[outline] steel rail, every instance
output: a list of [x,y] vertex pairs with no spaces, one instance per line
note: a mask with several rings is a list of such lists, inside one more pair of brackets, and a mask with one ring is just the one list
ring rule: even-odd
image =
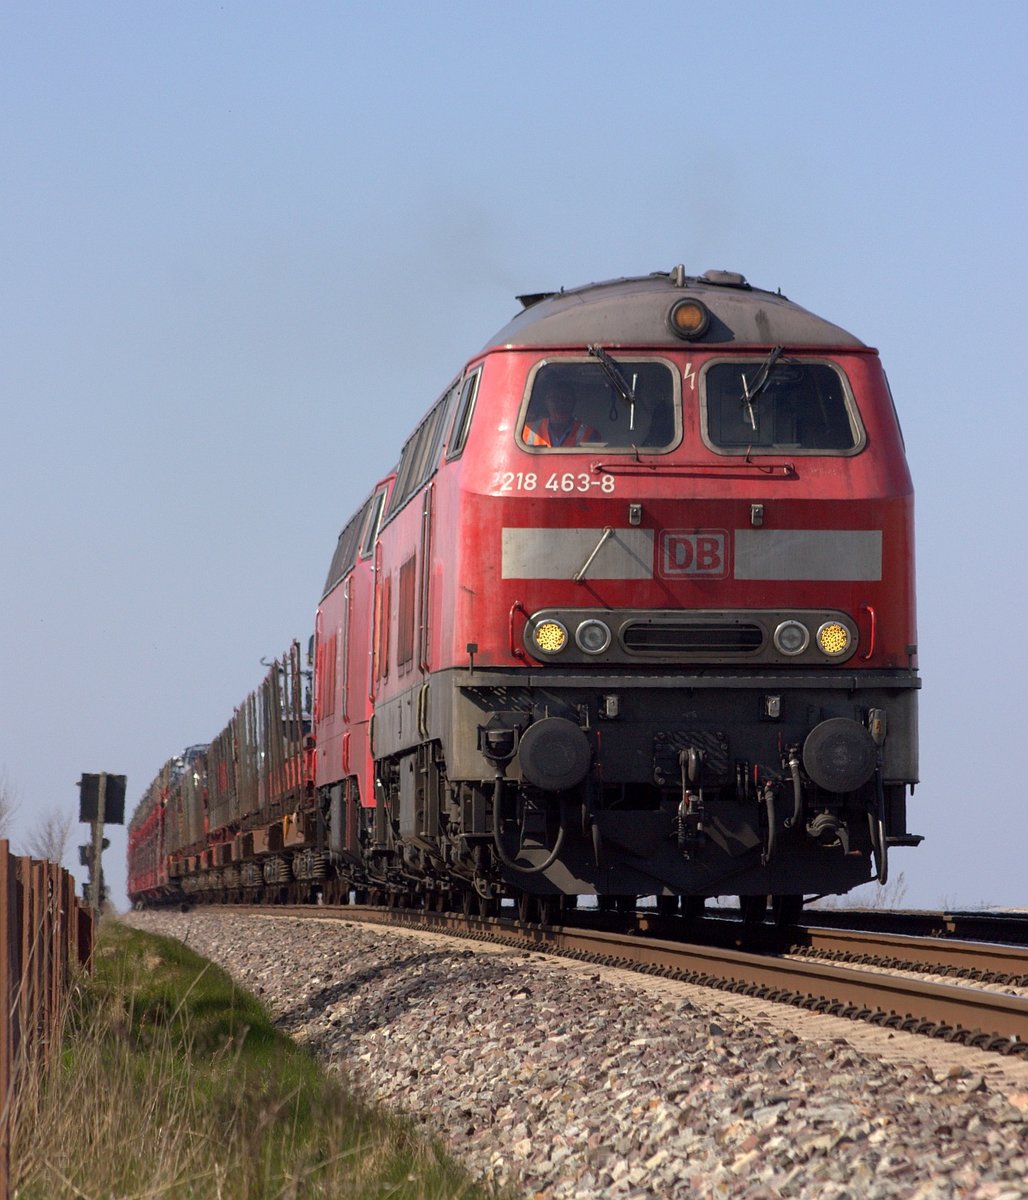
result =
[[952,938],[939,938],[883,933],[867,933],[857,930],[805,927],[797,940],[796,951],[845,955],[853,961],[878,961],[887,966],[931,967],[939,973],[967,971],[1001,982],[1028,984],[1028,947]]
[[[690,940],[775,952],[788,952],[813,957],[819,955],[890,968],[972,976],[990,982],[1028,987],[1028,945],[922,933],[903,933],[855,922],[849,926],[824,926],[805,917],[802,925],[780,929],[766,923],[748,926],[738,921],[708,916],[701,925],[686,926]],[[665,918],[642,911],[636,914],[637,927],[641,933],[678,941],[674,928],[680,917]]]

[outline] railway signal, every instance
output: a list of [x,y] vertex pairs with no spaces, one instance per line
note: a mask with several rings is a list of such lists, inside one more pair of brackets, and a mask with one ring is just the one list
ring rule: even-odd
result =
[[[101,859],[103,850],[109,846],[109,841],[103,837],[104,823],[123,824],[126,777],[122,775],[111,775],[104,772],[97,774],[83,774],[78,785],[80,792],[80,822],[90,824],[92,833],[91,845],[80,847],[80,856],[89,869],[87,893],[96,916],[99,917],[105,893],[103,883]],[[84,858],[88,850],[89,858]]]

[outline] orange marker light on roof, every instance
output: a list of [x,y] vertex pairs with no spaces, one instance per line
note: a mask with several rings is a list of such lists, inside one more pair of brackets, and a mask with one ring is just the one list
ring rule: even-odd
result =
[[689,299],[683,299],[676,302],[669,312],[668,321],[671,331],[677,336],[686,340],[692,340],[701,336],[706,332],[710,322],[710,313],[700,301]]

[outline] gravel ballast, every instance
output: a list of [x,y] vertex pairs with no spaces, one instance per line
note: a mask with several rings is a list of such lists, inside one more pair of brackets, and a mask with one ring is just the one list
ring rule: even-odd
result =
[[201,912],[135,912],[128,920],[144,929],[176,937],[223,967],[267,1005],[277,1023],[370,1099],[410,1113],[443,1140],[474,1176],[506,1185],[535,1200],[707,1197],[945,1200],[1021,1200],[1028,1197],[1028,1063],[688,985],[514,951],[359,923]]

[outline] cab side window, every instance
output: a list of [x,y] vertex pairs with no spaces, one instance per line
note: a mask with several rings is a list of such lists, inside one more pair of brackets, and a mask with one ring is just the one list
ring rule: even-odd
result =
[[449,439],[446,460],[453,460],[461,455],[467,440],[482,372],[481,366],[468,375],[461,386],[459,399],[454,417]]
[[364,527],[364,535],[360,550],[360,556],[363,560],[371,555],[377,536],[386,495],[386,488],[382,488],[375,494],[371,503],[371,509]]
[[324,596],[353,568],[356,558],[359,537],[372,502],[370,498],[361,509],[348,523],[339,535],[323,591]]

